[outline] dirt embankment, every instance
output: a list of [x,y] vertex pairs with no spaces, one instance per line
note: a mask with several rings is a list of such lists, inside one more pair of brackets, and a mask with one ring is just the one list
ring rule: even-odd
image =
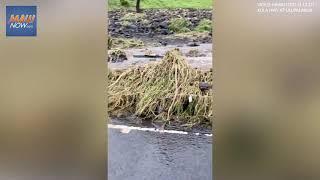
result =
[[130,19],[130,13],[134,14],[134,12],[132,11],[119,10],[115,11],[109,11],[109,34],[113,37],[138,38],[151,38],[157,36],[164,36],[168,35],[173,34],[169,29],[169,25],[170,19],[182,17],[190,21],[190,28],[193,28],[197,26],[201,20],[206,19],[212,19],[212,10],[184,9],[177,9],[173,10],[159,9],[150,9],[148,10],[144,10],[143,15],[139,17],[133,17],[128,21],[124,20],[125,14]]

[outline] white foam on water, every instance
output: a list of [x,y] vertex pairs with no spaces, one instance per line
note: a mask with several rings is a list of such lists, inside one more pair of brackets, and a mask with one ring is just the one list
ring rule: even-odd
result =
[[194,133],[190,133],[182,131],[170,130],[162,130],[154,128],[136,127],[133,126],[119,125],[108,124],[108,128],[111,129],[119,129],[121,133],[125,133],[125,134],[129,133],[133,130],[139,131],[150,132],[166,133],[171,134],[183,134],[185,135],[192,134],[197,136],[204,135],[208,137],[212,137],[212,134],[206,134]]

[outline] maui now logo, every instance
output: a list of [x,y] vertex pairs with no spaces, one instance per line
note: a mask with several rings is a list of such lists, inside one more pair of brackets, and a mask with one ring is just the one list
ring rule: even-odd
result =
[[7,6],[6,9],[6,35],[9,36],[36,36],[37,34],[37,7],[35,6]]
[[35,17],[37,16],[34,15],[11,15],[9,22],[10,24],[10,28],[33,28],[34,26]]

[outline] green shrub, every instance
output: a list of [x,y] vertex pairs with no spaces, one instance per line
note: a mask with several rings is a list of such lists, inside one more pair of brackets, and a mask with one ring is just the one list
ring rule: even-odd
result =
[[169,25],[169,29],[172,31],[176,33],[180,33],[189,32],[190,30],[189,28],[191,24],[189,21],[184,18],[174,18],[170,20]]
[[199,24],[195,29],[196,31],[201,32],[212,32],[212,21],[208,19],[204,19],[202,20],[201,20]]
[[126,0],[120,0],[120,5],[124,7],[129,7],[130,5],[128,1]]

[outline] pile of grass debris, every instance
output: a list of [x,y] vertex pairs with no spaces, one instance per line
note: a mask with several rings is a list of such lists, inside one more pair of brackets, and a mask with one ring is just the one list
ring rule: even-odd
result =
[[[110,116],[115,116],[120,113],[131,113],[142,118],[154,121],[161,121],[167,123],[173,121],[177,121],[188,127],[200,124],[212,124],[213,112],[213,92],[211,84],[213,80],[213,71],[205,72],[190,67],[182,56],[180,50],[176,49],[166,53],[162,61],[149,64],[143,67],[133,68],[121,71],[109,71],[109,87],[108,108]],[[210,88],[202,89],[200,85],[204,83],[210,85]]]
[[136,48],[143,47],[144,45],[143,41],[137,39],[131,38],[133,39],[121,38],[109,38],[108,41],[108,49],[111,49],[116,48],[121,49]]
[[116,63],[118,62],[122,62],[126,60],[128,60],[127,56],[124,50],[120,49],[111,49],[113,50],[108,50],[108,62]]

